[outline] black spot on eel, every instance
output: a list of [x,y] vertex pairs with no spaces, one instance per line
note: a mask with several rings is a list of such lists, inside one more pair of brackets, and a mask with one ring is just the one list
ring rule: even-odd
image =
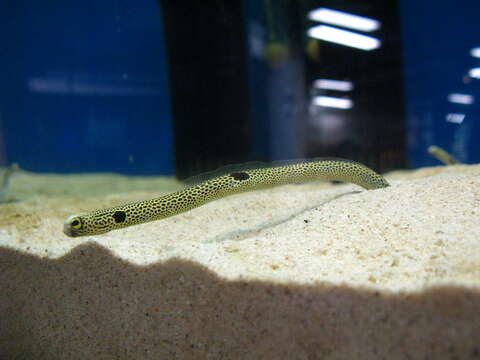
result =
[[314,159],[309,161],[304,160],[294,163],[289,163],[233,172],[212,178],[180,191],[154,199],[131,203],[110,208],[97,210],[83,214],[70,216],[64,223],[64,233],[71,237],[75,237],[100,234],[108,232],[112,230],[161,219],[179,214],[200,206],[210,201],[231,195],[248,191],[263,189],[278,185],[321,180],[332,180],[348,182],[358,185],[368,190],[382,188],[389,186],[384,177],[362,164],[353,161],[342,159]]

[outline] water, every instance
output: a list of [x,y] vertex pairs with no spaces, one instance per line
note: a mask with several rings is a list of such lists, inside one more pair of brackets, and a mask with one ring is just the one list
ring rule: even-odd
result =
[[[479,162],[480,150],[476,142],[479,84],[474,74],[478,66],[475,11],[466,10],[479,6],[473,1],[464,1],[462,6],[411,1],[366,3],[348,2],[339,7],[334,2],[248,1],[221,2],[206,7],[193,3],[179,7],[174,1],[129,3],[106,1],[99,4],[72,3],[66,7],[60,1],[38,4],[23,0],[3,2],[3,30],[9,34],[4,44],[0,128],[0,164],[7,166],[15,161],[24,169],[35,172],[76,173],[111,172],[132,175],[171,175],[183,178],[229,164],[255,160],[266,161],[325,156],[338,156],[360,161],[380,171],[439,164],[425,152],[429,145],[441,146],[465,163]],[[332,26],[372,37],[378,41],[376,49],[364,50],[310,37],[315,26]],[[313,10],[325,8],[363,16],[376,25],[372,31],[352,29],[356,23],[335,25],[335,17],[314,19]],[[345,90],[322,84],[321,79],[344,82]],[[465,95],[461,103],[452,99],[451,94]]]

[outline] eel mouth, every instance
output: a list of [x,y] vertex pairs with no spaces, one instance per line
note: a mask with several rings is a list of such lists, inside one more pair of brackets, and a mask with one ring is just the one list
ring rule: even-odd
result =
[[75,237],[75,235],[72,230],[69,223],[65,222],[63,228],[63,230],[64,234],[70,237]]
[[71,237],[75,237],[79,236],[72,227],[72,220],[77,217],[75,216],[71,216],[65,220],[63,227],[63,233],[68,236]]

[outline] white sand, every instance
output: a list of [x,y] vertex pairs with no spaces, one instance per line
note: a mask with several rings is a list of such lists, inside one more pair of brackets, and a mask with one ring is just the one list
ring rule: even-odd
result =
[[[365,191],[353,185],[293,185],[228,197],[169,219],[111,232],[100,236],[72,239],[62,234],[62,222],[68,215],[99,207],[158,196],[160,192],[138,191],[143,188],[137,179],[132,192],[95,199],[89,189],[94,181],[90,178],[68,177],[68,184],[59,177],[40,177],[46,186],[55,190],[36,191],[34,197],[18,187],[13,194],[22,201],[0,205],[0,358],[53,359],[363,359],[463,359],[480,358],[480,170],[480,165],[429,168],[389,176],[392,187],[373,191]],[[34,176],[22,174],[24,183],[34,189],[42,188]],[[168,184],[170,190],[179,185],[150,178],[143,189],[151,189],[152,184]],[[118,184],[114,176],[102,183]],[[130,183],[122,178],[122,192]],[[82,193],[71,192],[83,186]]]

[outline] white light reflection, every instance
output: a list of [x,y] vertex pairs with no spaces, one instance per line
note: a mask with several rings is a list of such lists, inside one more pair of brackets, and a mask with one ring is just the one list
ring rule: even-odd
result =
[[472,57],[480,58],[480,47],[476,47],[472,49],[471,49],[470,53]]
[[473,103],[474,102],[474,98],[472,95],[466,94],[456,93],[452,93],[448,95],[448,101],[454,103],[463,104],[468,105]]
[[330,24],[336,25],[361,31],[369,32],[374,31],[380,28],[380,22],[374,19],[369,18],[351,14],[344,12],[336,10],[325,8],[319,8],[309,12],[308,18],[312,20]]
[[335,80],[329,79],[316,79],[313,84],[315,88],[322,89],[330,90],[345,91],[345,92],[353,90],[353,83],[350,81]]
[[319,25],[314,27],[313,27],[308,30],[308,35],[314,38],[331,42],[364,50],[372,50],[377,48],[381,46],[381,41],[373,37],[368,36],[359,34],[349,31],[340,29],[326,25]]
[[313,98],[313,104],[318,106],[334,108],[343,109],[349,109],[353,107],[353,101],[349,99],[333,97],[325,96],[317,96]]
[[453,123],[460,124],[462,123],[466,115],[462,113],[450,113],[446,115],[446,121],[449,122]]
[[478,68],[473,68],[469,70],[469,76],[472,78],[480,79],[480,67],[476,67]]

